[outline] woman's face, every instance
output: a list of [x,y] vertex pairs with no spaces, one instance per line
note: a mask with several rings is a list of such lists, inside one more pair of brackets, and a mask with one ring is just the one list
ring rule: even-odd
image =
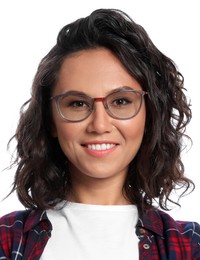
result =
[[[120,120],[110,117],[107,113],[102,102],[95,102],[95,108],[91,115],[86,119],[80,122],[65,122],[61,117],[57,111],[55,102],[53,100],[52,104],[53,124],[54,124],[52,132],[53,136],[58,138],[61,148],[69,161],[72,176],[97,179],[114,178],[125,178],[129,164],[136,155],[140,147],[142,140],[144,131],[146,111],[144,101],[138,114],[133,118],[126,120]],[[116,57],[109,50],[102,48],[92,50],[87,50],[81,51],[66,58],[60,70],[58,81],[51,96],[55,96],[68,91],[77,91],[82,92],[93,98],[106,96],[111,92],[120,87],[128,85],[131,89],[138,90],[142,89],[138,82],[131,76],[128,73],[124,67]]]

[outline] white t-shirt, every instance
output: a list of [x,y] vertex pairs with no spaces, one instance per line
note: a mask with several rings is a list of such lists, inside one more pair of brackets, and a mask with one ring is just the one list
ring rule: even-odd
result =
[[52,210],[47,210],[47,215],[52,224],[53,228],[52,235],[47,244],[41,257],[42,260],[60,259],[59,260],[65,259],[68,260],[130,260],[139,259],[138,244],[139,241],[135,233],[135,229],[138,219],[138,214],[137,207],[133,205],[95,205],[67,202],[62,206],[61,204]]

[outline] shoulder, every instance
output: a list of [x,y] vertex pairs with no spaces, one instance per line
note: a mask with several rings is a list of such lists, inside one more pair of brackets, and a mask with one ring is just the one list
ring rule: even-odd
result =
[[0,246],[0,259],[2,256],[3,260],[6,256],[9,260],[11,252],[16,239],[22,237],[23,230],[24,224],[27,218],[31,211],[27,211],[23,210],[25,211],[16,211],[8,214],[0,218],[0,239],[1,237]]
[[148,227],[157,229],[158,227],[159,231],[161,228],[163,231],[164,232],[168,230],[168,229],[173,230],[175,229],[179,234],[185,233],[186,230],[188,230],[188,232],[195,229],[196,230],[199,232],[200,225],[198,223],[190,221],[179,221],[174,219],[170,214],[158,209],[153,209],[155,208],[148,210],[143,214],[141,216],[140,220],[141,224]]
[[184,236],[191,236],[198,237],[200,240],[200,227],[199,223],[191,221],[184,221],[176,220],[173,218],[167,213],[160,210],[156,210],[156,211],[160,218],[163,224],[164,232],[167,232],[174,231]]
[[8,214],[0,218],[0,239],[1,237],[0,246],[0,258],[4,256],[9,256],[11,251],[16,251],[18,247],[22,248],[25,243],[25,242],[28,237],[29,232],[33,230],[37,231],[39,234],[40,230],[44,230],[48,231],[51,229],[51,225],[48,220],[45,211],[37,209],[34,210],[28,210],[16,211]]
[[30,210],[22,210],[20,211],[15,211],[5,215],[5,216],[0,217],[0,227],[4,227],[5,225],[7,226],[11,226],[17,222],[19,222],[25,220],[30,213]]
[[169,238],[173,239],[174,237],[178,237],[182,242],[182,243],[186,245],[186,244],[194,249],[198,250],[200,255],[200,224],[196,222],[190,221],[179,221],[175,220],[168,214],[164,212],[160,211],[159,210],[159,214],[162,220],[164,228],[164,232]]
[[2,240],[5,238],[8,240],[9,239],[10,239],[14,232],[18,232],[21,230],[23,230],[24,224],[26,220],[30,213],[30,211],[23,210],[25,211],[16,211],[8,214],[0,218],[0,236]]
[[170,248],[178,248],[184,251],[191,251],[192,255],[196,257],[196,256],[200,257],[200,226],[198,223],[190,221],[178,221],[173,218],[167,213],[163,211],[156,209],[151,209],[142,216],[140,220],[140,225],[149,230],[158,236],[163,238]]
[[24,226],[24,225],[26,222],[31,216],[31,215],[35,215],[37,211],[27,210],[22,210],[20,211],[15,211],[10,213],[6,215],[1,217],[0,220],[0,230],[5,229],[13,229],[13,227],[20,226]]
[[32,227],[37,225],[39,223],[48,220],[45,211],[38,209],[36,209],[32,210],[31,209],[27,210],[15,211],[4,216],[0,218],[0,233],[6,230],[10,230],[10,231],[14,230],[16,231],[19,227],[19,229],[24,231],[25,232],[31,229]]

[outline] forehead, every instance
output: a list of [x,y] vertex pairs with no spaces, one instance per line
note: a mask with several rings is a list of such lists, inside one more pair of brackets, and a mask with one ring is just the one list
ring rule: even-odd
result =
[[83,50],[67,57],[65,59],[63,63],[59,72],[58,81],[56,85],[54,90],[54,94],[59,94],[68,91],[81,91],[94,96],[97,93],[104,94],[122,86],[128,86],[134,89],[141,89],[141,87],[137,81],[128,73],[126,69],[119,60],[110,50],[103,48],[99,48],[97,49]]

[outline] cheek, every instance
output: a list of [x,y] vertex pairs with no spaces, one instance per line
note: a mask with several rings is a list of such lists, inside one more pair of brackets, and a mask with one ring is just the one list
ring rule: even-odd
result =
[[73,140],[76,136],[77,138],[77,132],[80,131],[78,124],[66,122],[61,118],[56,109],[56,107],[52,107],[52,130],[51,132],[53,137],[57,137],[59,140]]
[[144,125],[145,125],[143,121],[142,122],[137,120],[130,120],[132,121],[124,125],[126,130],[122,133],[121,134],[123,135],[125,143],[125,147],[126,147],[124,151],[126,155],[126,158],[128,161],[129,164],[134,158],[140,149],[143,138],[144,132]]
[[64,123],[64,124],[55,125],[56,137],[58,140],[59,144],[61,148],[61,149],[67,158],[69,159],[72,154],[74,154],[74,141],[76,137],[77,139],[77,135],[76,131],[72,130],[72,128],[67,126],[68,123]]
[[146,115],[145,110],[140,112],[143,112],[139,114],[135,117],[129,120],[121,122],[123,123],[123,133],[126,139],[130,141],[135,142],[138,140],[139,143],[141,143],[143,136],[145,127],[145,123]]
[[81,131],[75,124],[71,125],[71,123],[67,123],[65,122],[63,123],[62,123],[55,125],[56,133],[57,136],[56,136],[59,140],[59,142],[72,143],[75,139],[76,141],[79,133],[80,135],[80,131]]

